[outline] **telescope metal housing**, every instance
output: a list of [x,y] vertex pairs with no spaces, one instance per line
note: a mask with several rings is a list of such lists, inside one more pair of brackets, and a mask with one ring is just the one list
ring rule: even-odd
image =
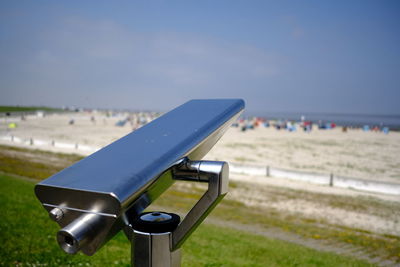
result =
[[139,214],[176,181],[173,177],[173,167],[185,158],[193,161],[202,159],[237,118],[244,109],[244,101],[239,99],[217,99],[215,100],[192,100],[178,107],[139,129],[118,140],[36,185],[35,190],[36,195],[53,220],[57,222],[62,228],[57,235],[57,239],[62,249],[68,253],[74,254],[80,250],[87,255],[92,255],[104,244],[127,225],[131,217]]

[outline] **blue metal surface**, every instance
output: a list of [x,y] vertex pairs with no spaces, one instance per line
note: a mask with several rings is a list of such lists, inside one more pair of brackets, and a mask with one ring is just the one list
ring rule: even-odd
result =
[[[178,107],[139,129],[131,133],[36,185],[35,190],[36,195],[48,211],[52,208],[59,207],[66,211],[63,219],[58,222],[63,227],[71,223],[79,216],[86,212],[95,213],[105,217],[104,236],[97,235],[97,242],[89,242],[92,247],[83,251],[90,256],[111,235],[107,232],[113,233],[121,229],[115,226],[116,220],[120,220],[123,213],[143,201],[142,209],[148,205],[173,183],[165,172],[177,161],[185,157],[194,160],[201,160],[239,115],[244,108],[244,101],[239,99],[218,99],[216,100],[192,100]],[[115,230],[108,229],[113,225]]]
[[186,155],[192,149],[220,127],[233,116],[244,108],[243,100],[192,100],[182,105],[141,128],[127,135],[88,157],[54,175],[38,185],[41,186],[51,186],[107,193],[113,193],[122,203],[134,194],[164,171],[176,161]]

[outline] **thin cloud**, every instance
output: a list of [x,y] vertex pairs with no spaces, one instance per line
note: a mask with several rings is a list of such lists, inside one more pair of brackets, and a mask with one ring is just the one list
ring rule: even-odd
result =
[[[30,56],[22,62],[16,62],[16,67],[25,71],[24,81],[20,82],[16,76],[12,82],[16,88],[28,88],[39,95],[46,95],[54,98],[53,103],[56,105],[69,104],[62,101],[81,101],[71,96],[83,94],[91,96],[87,98],[94,102],[85,104],[105,106],[103,97],[96,98],[96,94],[111,95],[107,91],[115,93],[122,92],[129,95],[134,103],[130,105],[141,105],[144,99],[153,97],[146,92],[153,92],[157,90],[160,101],[154,105],[159,106],[166,100],[173,101],[185,90],[187,95],[201,95],[205,97],[217,97],[221,95],[238,94],[246,89],[241,84],[250,84],[279,75],[280,71],[276,57],[269,55],[264,51],[252,46],[228,43],[220,40],[185,34],[163,32],[148,34],[126,28],[112,21],[91,20],[74,17],[61,20],[58,25],[38,34],[30,51]],[[129,104],[126,100],[120,100],[125,104]],[[64,95],[63,99],[58,97]]]

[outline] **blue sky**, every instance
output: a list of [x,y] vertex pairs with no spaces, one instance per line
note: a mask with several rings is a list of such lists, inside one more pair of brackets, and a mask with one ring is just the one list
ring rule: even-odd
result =
[[382,114],[400,114],[400,1],[394,1],[62,1],[0,1],[0,105],[42,105],[57,106],[70,105],[88,107],[168,110],[192,98],[244,98],[249,112],[318,112]]

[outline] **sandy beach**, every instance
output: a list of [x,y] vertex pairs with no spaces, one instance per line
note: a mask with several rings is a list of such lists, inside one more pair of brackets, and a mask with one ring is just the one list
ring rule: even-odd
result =
[[[212,160],[220,160],[247,165],[266,166],[291,170],[319,173],[332,173],[338,175],[383,181],[400,182],[400,132],[391,132],[387,135],[380,132],[365,132],[361,130],[349,130],[343,133],[341,127],[331,130],[320,130],[315,127],[311,132],[307,133],[300,129],[294,132],[272,128],[259,127],[243,132],[238,128],[231,127],[228,131],[205,158]],[[123,127],[115,126],[117,122],[125,119],[128,114],[120,114],[116,116],[106,116],[102,113],[90,113],[80,112],[78,113],[48,115],[44,117],[28,116],[26,120],[1,118],[0,123],[0,136],[13,135],[23,139],[51,140],[68,143],[99,147],[105,146],[134,130],[137,126],[128,122]],[[60,148],[50,148],[50,150],[71,153],[86,153]],[[8,129],[8,124],[12,121],[16,121],[17,127],[13,129]],[[73,119],[74,125],[68,124]]]
[[210,158],[252,165],[270,166],[278,168],[319,173],[332,173],[338,175],[383,181],[400,181],[400,132],[391,132],[387,135],[377,132],[364,132],[360,130],[350,130],[344,133],[340,127],[332,130],[321,130],[315,129],[309,133],[299,130],[295,132],[260,127],[243,133],[237,128],[230,129],[208,155]]

